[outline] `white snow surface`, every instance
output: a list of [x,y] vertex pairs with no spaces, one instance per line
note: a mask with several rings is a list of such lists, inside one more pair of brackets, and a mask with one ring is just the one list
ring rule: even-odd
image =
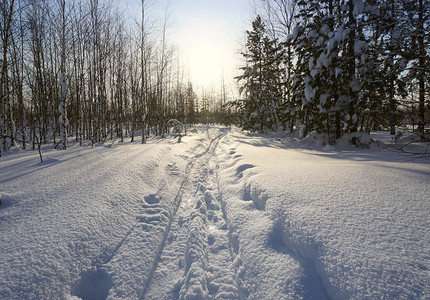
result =
[[430,299],[430,161],[425,159],[410,159],[403,154],[376,146],[366,150],[345,146],[319,148],[278,135],[272,136],[244,133],[234,129],[210,126],[189,132],[179,144],[176,139],[149,139],[147,144],[133,143],[117,143],[112,146],[81,147],[75,144],[65,151],[44,149],[44,162],[40,162],[37,153],[30,151],[16,151],[0,158],[0,299]]

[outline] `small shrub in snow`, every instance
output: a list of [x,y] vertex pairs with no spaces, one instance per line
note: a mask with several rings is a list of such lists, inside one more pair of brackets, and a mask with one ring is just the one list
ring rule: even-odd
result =
[[174,138],[178,138],[178,143],[180,143],[183,135],[182,136],[183,129],[182,131],[183,126],[181,122],[180,122],[176,119],[172,119],[168,121],[167,126],[172,126],[173,128],[173,134],[175,135]]

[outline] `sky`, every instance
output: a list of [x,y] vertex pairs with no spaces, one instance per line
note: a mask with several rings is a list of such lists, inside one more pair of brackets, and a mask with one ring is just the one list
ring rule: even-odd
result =
[[[153,13],[160,18],[164,18],[167,8],[168,22],[168,34],[170,42],[178,46],[181,61],[186,73],[197,91],[206,90],[220,90],[223,76],[228,93],[237,94],[237,82],[232,78],[239,74],[238,69],[243,61],[240,52],[245,39],[245,31],[250,28],[253,17],[252,0],[153,0],[150,8]],[[138,0],[128,0],[129,6],[140,1]]]

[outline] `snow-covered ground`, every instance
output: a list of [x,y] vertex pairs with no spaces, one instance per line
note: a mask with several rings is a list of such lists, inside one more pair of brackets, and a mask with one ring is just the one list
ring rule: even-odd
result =
[[112,146],[82,147],[75,145],[65,151],[45,150],[42,164],[36,152],[21,151],[8,154],[0,159],[0,299],[319,299],[430,299],[430,161],[422,158],[412,160],[405,154],[375,146],[365,150],[347,147],[318,149],[313,146],[283,138],[244,133],[219,127],[201,127],[198,131],[190,132],[179,145],[174,139],[150,139],[146,145],[135,143],[116,144]]

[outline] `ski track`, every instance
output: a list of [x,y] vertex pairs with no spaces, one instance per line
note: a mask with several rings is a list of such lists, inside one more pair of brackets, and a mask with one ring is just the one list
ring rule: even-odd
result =
[[225,132],[212,139],[210,144],[204,152],[194,157],[190,171],[181,188],[181,196],[178,202],[177,212],[166,235],[167,239],[160,256],[156,261],[156,267],[153,274],[150,274],[149,288],[145,289],[140,299],[238,299],[238,293],[230,255],[227,224],[220,209],[220,200],[218,196],[218,189],[216,183],[216,171],[217,165],[215,157],[215,151],[220,141],[225,134]]

